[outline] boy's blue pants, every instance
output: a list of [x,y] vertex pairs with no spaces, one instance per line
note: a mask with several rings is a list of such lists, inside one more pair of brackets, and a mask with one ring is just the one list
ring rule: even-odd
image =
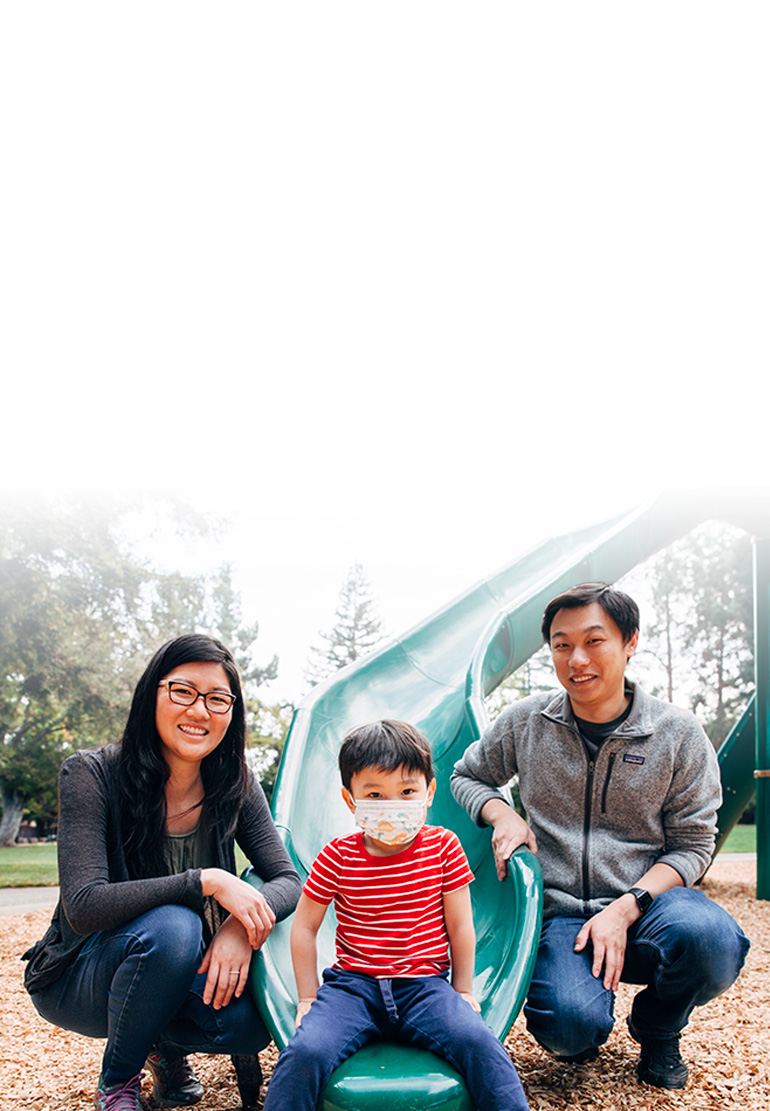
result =
[[515,1068],[505,1049],[482,1019],[442,976],[382,979],[336,969],[326,969],[316,1001],[281,1054],[268,1088],[263,1111],[315,1111],[320,1094],[334,1069],[368,1041],[382,1037],[427,1049],[448,1062],[465,1077],[474,1105],[486,1111],[526,1111],[528,1104]]

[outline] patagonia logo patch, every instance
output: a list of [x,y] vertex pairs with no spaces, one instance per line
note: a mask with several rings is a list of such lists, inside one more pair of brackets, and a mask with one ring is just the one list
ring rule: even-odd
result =
[[623,762],[627,762],[633,764],[642,765],[645,761],[645,757],[632,754],[625,754],[623,757]]

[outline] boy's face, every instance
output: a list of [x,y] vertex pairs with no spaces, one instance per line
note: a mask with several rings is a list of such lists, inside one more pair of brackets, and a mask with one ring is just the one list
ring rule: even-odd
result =
[[[379,801],[413,803],[418,802],[422,804],[422,823],[425,819],[425,812],[432,802],[436,784],[435,779],[428,783],[423,773],[401,767],[389,771],[371,766],[351,776],[351,789],[342,788],[342,796],[350,810],[355,813],[357,802],[369,801],[375,803]],[[401,840],[390,842],[379,838],[375,841],[364,831],[364,840],[368,849],[378,855],[401,851],[414,841],[415,834],[407,841]]]

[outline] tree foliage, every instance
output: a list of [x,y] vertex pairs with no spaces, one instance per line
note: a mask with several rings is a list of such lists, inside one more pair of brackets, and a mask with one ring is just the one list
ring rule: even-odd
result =
[[294,706],[287,702],[269,704],[257,699],[251,699],[249,703],[249,728],[250,744],[247,756],[249,764],[262,786],[269,801],[271,801],[282,754],[294,712]]
[[531,694],[558,688],[548,645],[542,645],[540,649],[535,653],[492,691],[485,699],[485,704],[491,721],[507,706]]
[[57,772],[63,758],[76,749],[104,743],[120,736],[136,680],[154,651],[164,641],[185,631],[207,631],[230,642],[244,667],[244,678],[251,691],[276,674],[277,660],[259,669],[250,658],[258,627],[243,625],[229,567],[223,568],[213,579],[159,571],[133,552],[122,524],[133,506],[113,507],[74,500],[44,506],[5,502],[0,519],[0,784],[3,804],[0,844],[14,841],[23,812],[30,804],[43,821],[50,820],[55,805]]
[[365,655],[384,639],[382,624],[378,616],[370,582],[361,564],[356,562],[349,570],[340,592],[338,605],[335,612],[336,622],[330,631],[318,633],[325,644],[313,646],[305,674],[311,685],[315,685],[330,675]]
[[[714,745],[718,748],[740,716],[754,687],[753,614],[753,591],[750,542],[748,535],[726,525],[712,521],[704,524],[651,559],[640,572],[650,594],[650,607],[637,659],[642,667],[647,655],[657,661],[659,680],[653,691],[673,702],[688,703],[700,718]],[[630,581],[627,588],[634,594]]]

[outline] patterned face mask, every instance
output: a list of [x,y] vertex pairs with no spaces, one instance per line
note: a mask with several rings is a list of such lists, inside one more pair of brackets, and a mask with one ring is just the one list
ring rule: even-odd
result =
[[355,822],[371,839],[391,845],[404,844],[414,839],[424,823],[426,807],[426,799],[410,799],[394,800],[372,799],[357,800],[355,806]]

